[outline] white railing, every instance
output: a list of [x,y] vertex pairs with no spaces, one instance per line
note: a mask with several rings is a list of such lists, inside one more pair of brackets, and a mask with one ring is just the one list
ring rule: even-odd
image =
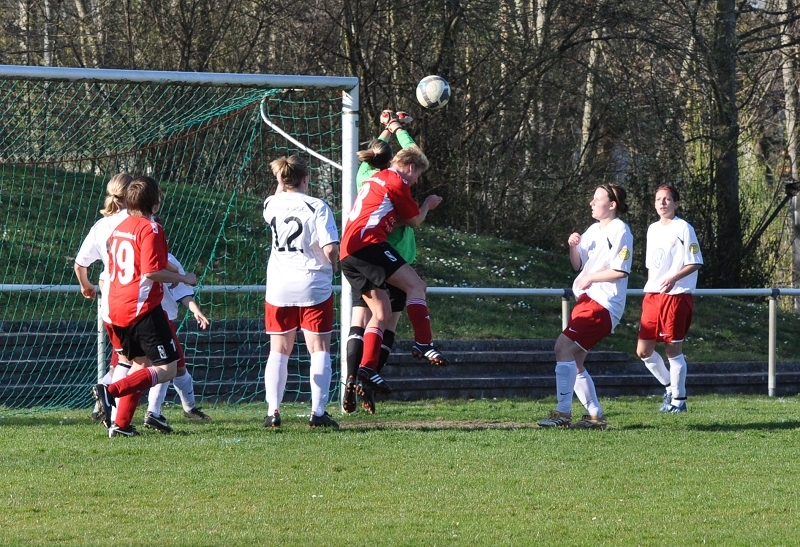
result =
[[[768,360],[768,396],[775,397],[776,377],[777,309],[777,301],[780,296],[795,297],[800,296],[800,289],[780,288],[770,288],[762,289],[745,288],[741,289],[696,289],[693,294],[697,296],[738,296],[769,297]],[[562,328],[566,328],[570,311],[570,303],[573,298],[571,289],[482,288],[464,287],[427,287],[428,294],[513,296],[562,297]],[[68,292],[80,292],[80,285],[73,285],[0,284],[0,292],[18,292],[22,291],[63,293]],[[198,292],[209,293],[259,293],[265,290],[264,285],[217,285],[204,287]],[[98,376],[102,378],[105,366],[105,331],[98,312]],[[350,325],[349,306],[342,306],[341,325]],[[346,346],[340,343],[342,367],[346,366]],[[640,289],[628,289],[627,294],[631,296],[641,296],[645,293]],[[341,292],[341,286],[334,286],[334,292]]]

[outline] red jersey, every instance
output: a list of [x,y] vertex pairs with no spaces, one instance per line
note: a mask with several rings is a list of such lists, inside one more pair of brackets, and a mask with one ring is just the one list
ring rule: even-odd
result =
[[151,311],[161,303],[163,296],[162,284],[143,276],[167,268],[167,241],[162,226],[153,220],[139,216],[130,216],[117,226],[107,242],[109,258],[109,316],[113,325],[123,327],[130,326],[142,316]]
[[342,259],[351,254],[369,245],[386,241],[388,233],[392,231],[397,218],[408,219],[417,216],[420,212],[419,207],[412,197],[409,183],[394,169],[386,169],[376,173],[364,182],[358,194],[348,219],[342,239],[340,251]]

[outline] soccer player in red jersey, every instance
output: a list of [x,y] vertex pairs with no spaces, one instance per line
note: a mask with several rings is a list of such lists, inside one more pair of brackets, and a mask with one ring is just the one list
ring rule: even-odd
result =
[[372,313],[364,334],[363,356],[357,373],[359,395],[364,396],[363,388],[371,389],[378,393],[390,393],[391,389],[377,371],[384,329],[388,325],[392,312],[386,284],[393,285],[407,294],[406,311],[413,328],[415,341],[411,351],[415,357],[426,359],[436,365],[445,365],[449,363],[433,345],[429,314],[426,299],[426,286],[414,270],[387,241],[387,234],[391,232],[398,218],[403,220],[406,226],[415,227],[424,221],[429,211],[435,209],[443,199],[435,195],[428,196],[420,208],[411,196],[411,188],[429,167],[428,159],[417,145],[398,151],[393,159],[390,168],[380,171],[364,182],[353,206],[342,239],[341,258],[342,272],[354,290],[362,295]]
[[183,283],[194,286],[197,281],[193,273],[181,274],[168,270],[167,245],[163,227],[151,218],[158,212],[161,201],[161,192],[157,182],[150,177],[142,176],[134,179],[126,188],[125,197],[129,217],[119,224],[108,239],[109,269],[109,318],[122,346],[122,353],[133,362],[129,376],[109,385],[97,384],[93,391],[103,410],[107,420],[111,422],[111,410],[115,398],[121,398],[115,420],[109,431],[109,436],[132,436],[137,433],[130,423],[142,392],[159,383],[171,380],[176,375],[178,354],[166,314],[161,306],[163,295],[162,283]]

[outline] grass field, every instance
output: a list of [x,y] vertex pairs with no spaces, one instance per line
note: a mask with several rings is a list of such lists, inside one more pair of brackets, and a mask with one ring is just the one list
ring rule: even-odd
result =
[[168,436],[145,430],[138,438],[106,438],[105,429],[90,423],[85,411],[50,411],[30,416],[0,416],[0,546],[115,546],[390,545],[394,546],[599,545],[793,545],[800,531],[798,484],[800,441],[800,399],[746,396],[692,397],[689,414],[665,415],[655,412],[661,400],[642,398],[604,399],[608,431],[540,430],[532,424],[552,407],[553,400],[482,400],[379,404],[378,415],[334,416],[343,426],[339,431],[310,430],[306,425],[308,406],[296,404],[283,406],[284,425],[280,432],[262,429],[263,405],[208,408],[211,424],[189,423],[174,406],[164,410],[177,432]]

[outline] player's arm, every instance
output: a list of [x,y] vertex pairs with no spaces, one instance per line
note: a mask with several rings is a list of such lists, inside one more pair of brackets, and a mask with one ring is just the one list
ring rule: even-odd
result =
[[172,284],[183,283],[187,285],[194,286],[197,284],[197,279],[195,273],[180,274],[166,269],[156,271],[142,274],[142,276],[153,281],[164,284]]
[[676,282],[701,268],[702,264],[689,264],[686,265],[673,275],[663,279],[660,285],[660,290],[663,292],[670,292],[674,287]]
[[201,329],[205,329],[209,326],[210,322],[200,309],[196,302],[191,295],[188,295],[179,300],[179,302],[189,309],[192,313],[197,321]]
[[582,269],[583,265],[582,257],[580,251],[581,234],[574,232],[568,237],[569,254],[570,262],[574,271],[579,271]]
[[404,221],[405,225],[414,228],[420,225],[425,219],[429,211],[433,210],[441,203],[443,198],[436,195],[432,195],[427,197],[419,209],[421,211],[415,216],[410,218],[402,219]]
[[75,263],[74,268],[75,273],[81,288],[81,294],[88,299],[93,299],[96,295],[95,287],[88,278],[88,268]]
[[333,266],[334,272],[337,271],[337,266],[339,259],[339,242],[335,242],[322,247],[322,250],[326,257]]

